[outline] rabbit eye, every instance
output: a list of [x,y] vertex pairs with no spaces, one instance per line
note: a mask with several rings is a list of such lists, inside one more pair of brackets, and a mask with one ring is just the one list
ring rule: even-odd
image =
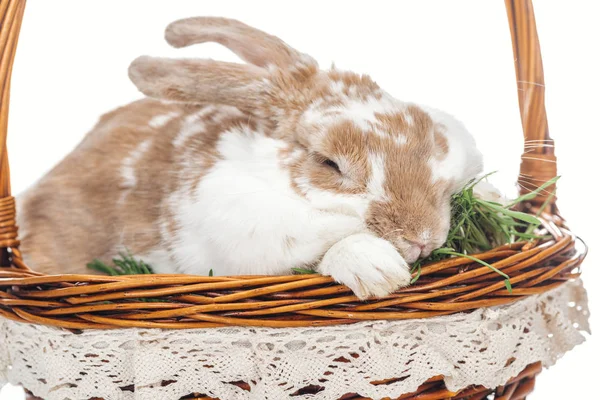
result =
[[323,164],[335,170],[336,172],[341,173],[340,169],[337,163],[329,159],[325,159],[323,162]]
[[312,159],[319,165],[321,165],[327,168],[332,170],[341,175],[342,173],[340,169],[338,164],[329,158],[317,152],[313,152],[310,154]]

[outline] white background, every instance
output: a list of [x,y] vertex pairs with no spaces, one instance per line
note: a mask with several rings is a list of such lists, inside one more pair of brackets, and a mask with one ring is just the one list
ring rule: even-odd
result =
[[[162,29],[171,21],[182,17],[205,15],[233,17],[277,35],[293,46],[314,56],[325,69],[334,61],[337,67],[371,75],[380,85],[399,99],[429,104],[458,115],[475,135],[486,158],[486,171],[500,170],[494,180],[508,193],[514,193],[522,141],[510,38],[503,1],[476,0],[336,1],[180,1],[29,0],[14,72],[9,137],[13,192],[17,194],[32,183],[75,146],[102,113],[140,97],[126,76],[129,61],[142,54],[166,56],[205,57],[233,61],[237,60],[229,51],[211,44],[180,50],[170,49],[163,41]],[[559,205],[574,231],[585,239],[592,249],[584,267],[584,275],[590,295],[592,314],[600,308],[599,237],[598,233],[597,198],[599,136],[600,46],[599,3],[594,0],[537,0],[535,4],[546,72],[547,104],[551,133],[556,140],[560,174]],[[567,355],[553,368],[541,374],[533,400],[590,398],[597,383],[596,361],[600,355],[600,340],[593,338]],[[0,392],[0,400],[24,398],[18,389],[9,387]],[[592,319],[592,328],[600,328],[597,317]]]

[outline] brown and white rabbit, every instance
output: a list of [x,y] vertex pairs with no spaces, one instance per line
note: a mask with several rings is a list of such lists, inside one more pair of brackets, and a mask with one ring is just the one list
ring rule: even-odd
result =
[[449,228],[451,195],[482,171],[482,157],[473,139],[460,122],[443,112],[394,99],[367,76],[338,70],[321,71],[314,59],[289,47],[281,40],[235,20],[203,17],[180,20],[167,27],[166,38],[175,48],[214,40],[232,50],[249,64],[239,64],[200,59],[179,60],[142,57],[132,63],[129,76],[142,92],[154,99],[143,99],[107,114],[68,157],[19,198],[19,222],[26,261],[37,270],[49,273],[85,273],[86,263],[94,258],[109,259],[125,248],[148,262],[157,273],[207,274],[211,268],[218,275],[289,274],[291,268],[310,266],[350,287],[358,297],[383,296],[410,283],[409,264],[445,243]]

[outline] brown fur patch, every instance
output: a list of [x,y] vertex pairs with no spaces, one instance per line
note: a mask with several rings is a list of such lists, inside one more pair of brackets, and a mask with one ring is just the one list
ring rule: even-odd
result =
[[[359,75],[355,73],[345,71],[341,71],[334,68],[328,72],[328,76],[332,83],[341,85],[341,93],[349,98],[357,98],[361,100],[365,100],[370,97],[372,97],[378,101],[381,97],[381,91],[379,86],[367,75]],[[329,91],[332,91],[330,83]]]

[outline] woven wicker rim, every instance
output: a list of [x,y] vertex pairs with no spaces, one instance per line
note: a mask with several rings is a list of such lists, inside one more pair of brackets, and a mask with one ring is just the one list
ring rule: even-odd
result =
[[471,310],[477,308],[508,304],[526,296],[545,292],[580,274],[578,268],[586,254],[575,249],[576,238],[561,225],[562,220],[546,215],[543,224],[551,239],[538,242],[522,242],[500,247],[477,256],[510,276],[513,287],[512,293],[507,292],[500,277],[488,268],[463,258],[456,258],[424,266],[417,283],[383,299],[360,301],[345,286],[334,283],[331,278],[317,275],[210,277],[183,275],[106,276],[86,275],[64,275],[46,276],[29,270],[19,258],[14,258],[15,268],[0,270],[0,315],[14,320],[74,329],[133,327],[178,329],[218,327],[227,325],[277,327],[300,327],[344,324],[365,320],[426,318]]

